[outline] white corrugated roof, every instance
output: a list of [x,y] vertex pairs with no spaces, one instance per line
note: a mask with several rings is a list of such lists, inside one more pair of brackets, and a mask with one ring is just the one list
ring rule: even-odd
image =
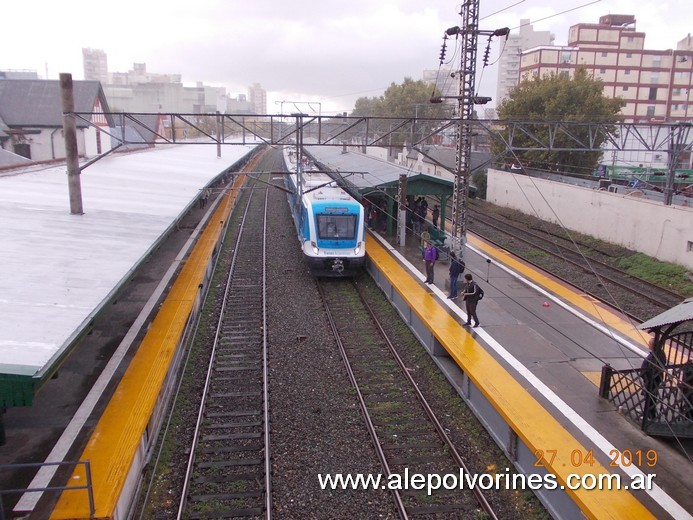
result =
[[216,147],[183,145],[124,155],[115,155],[104,158],[85,169],[81,176],[84,215],[71,215],[65,165],[33,171],[0,174],[0,357],[0,374],[34,375],[39,372],[64,348],[69,339],[147,251],[179,216],[208,182],[250,151],[255,145],[223,147],[222,158],[216,158]]

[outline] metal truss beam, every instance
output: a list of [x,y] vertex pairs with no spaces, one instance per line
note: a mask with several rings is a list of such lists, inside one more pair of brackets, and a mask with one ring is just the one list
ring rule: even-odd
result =
[[[508,151],[582,151],[586,152],[633,151],[654,151],[669,152],[672,146],[690,142],[693,137],[693,123],[679,122],[641,124],[629,123],[519,121],[474,119],[464,122],[471,134],[486,134]],[[87,124],[96,127],[122,144],[206,144],[243,145],[254,139],[270,145],[287,145],[297,134],[297,125],[293,116],[224,114],[224,135],[216,136],[216,114],[169,114],[111,113],[115,120],[129,121],[133,127],[146,129],[154,138],[147,140],[132,141],[90,121],[95,115],[104,116],[104,113],[69,113]],[[312,116],[304,119],[300,126],[304,133],[306,144],[328,146],[358,145],[402,148],[404,142],[418,148],[430,143],[434,137],[452,129],[457,129],[461,119]],[[153,115],[162,116],[167,123],[163,131],[151,127],[142,117]],[[409,137],[423,122],[434,128],[412,142]],[[395,136],[408,138],[395,144],[390,144],[385,141]],[[605,141],[603,146],[596,145],[601,140]]]

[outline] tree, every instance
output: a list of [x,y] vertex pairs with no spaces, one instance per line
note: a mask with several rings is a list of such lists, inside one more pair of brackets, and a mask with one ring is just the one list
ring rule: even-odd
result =
[[[608,98],[603,95],[603,86],[601,80],[591,78],[585,68],[578,68],[573,78],[560,74],[553,74],[538,78],[524,80],[510,92],[509,97],[501,102],[497,110],[499,119],[503,120],[533,122],[531,121],[552,122],[556,121],[615,123],[620,120],[619,111],[626,103],[620,98]],[[588,174],[595,169],[602,156],[602,152],[568,151],[530,151],[516,151],[517,159],[525,166],[549,170],[559,169],[563,171]],[[557,135],[555,140],[557,147],[570,148],[578,148],[577,144],[566,135]],[[527,135],[515,135],[514,141],[518,147],[530,147],[533,142]],[[587,138],[588,127],[574,126],[570,130],[582,139]],[[546,136],[549,132],[545,125],[538,125],[531,130],[538,135]],[[493,143],[493,150],[495,154],[508,153],[503,144]],[[512,156],[505,161],[516,162],[516,158]],[[603,136],[595,145],[601,145],[604,140]],[[507,131],[503,136],[507,138]]]
[[[404,82],[400,84],[392,83],[386,90],[382,96],[370,98],[363,97],[356,100],[354,109],[350,115],[357,117],[395,118],[418,118],[414,128],[410,127],[394,134],[387,140],[390,144],[400,146],[407,142],[415,142],[424,137],[440,125],[440,121],[431,121],[425,119],[447,119],[451,117],[452,109],[448,104],[434,104],[430,102],[432,97],[440,94],[429,84],[421,80],[415,81],[405,76]],[[369,127],[379,134],[384,134],[394,127],[397,122],[384,120],[373,121]]]

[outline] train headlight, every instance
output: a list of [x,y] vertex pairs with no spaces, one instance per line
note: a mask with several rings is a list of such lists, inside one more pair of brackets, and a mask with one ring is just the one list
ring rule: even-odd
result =
[[313,254],[317,255],[319,253],[319,249],[316,243],[317,242],[311,241],[311,245]]
[[362,242],[358,242],[357,245],[354,250],[354,255],[358,255],[361,253],[363,244]]

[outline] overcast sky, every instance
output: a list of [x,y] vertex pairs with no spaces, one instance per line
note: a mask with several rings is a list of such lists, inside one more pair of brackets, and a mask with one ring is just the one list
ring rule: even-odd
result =
[[[2,2],[2,35],[4,42],[0,56],[0,69],[35,69],[42,78],[57,79],[60,72],[70,72],[76,80],[83,79],[82,48],[88,47],[105,50],[110,72],[125,72],[133,68],[133,63],[146,63],[148,72],[179,74],[186,85],[201,81],[208,85],[223,86],[232,97],[247,93],[248,86],[257,82],[268,92],[268,113],[295,112],[295,108],[280,101],[314,102],[300,105],[303,112],[328,114],[351,110],[358,96],[379,97],[392,82],[401,83],[406,76],[419,80],[424,69],[438,69],[443,34],[446,28],[460,24],[460,2],[437,0],[247,0],[120,0],[114,3],[89,0],[35,0],[29,3]],[[635,14],[637,30],[646,33],[645,46],[650,49],[675,49],[677,43],[693,31],[690,0],[480,0],[480,30],[508,27],[517,34],[521,19],[530,19],[535,31],[552,31],[557,45],[566,44],[569,26],[579,23],[595,23],[604,14]],[[479,95],[496,97],[496,66],[478,69],[476,83]],[[492,45],[490,63],[497,61],[502,44],[496,40]],[[483,55],[487,37],[479,37],[479,56]],[[452,57],[454,42],[449,42],[448,57]]]

